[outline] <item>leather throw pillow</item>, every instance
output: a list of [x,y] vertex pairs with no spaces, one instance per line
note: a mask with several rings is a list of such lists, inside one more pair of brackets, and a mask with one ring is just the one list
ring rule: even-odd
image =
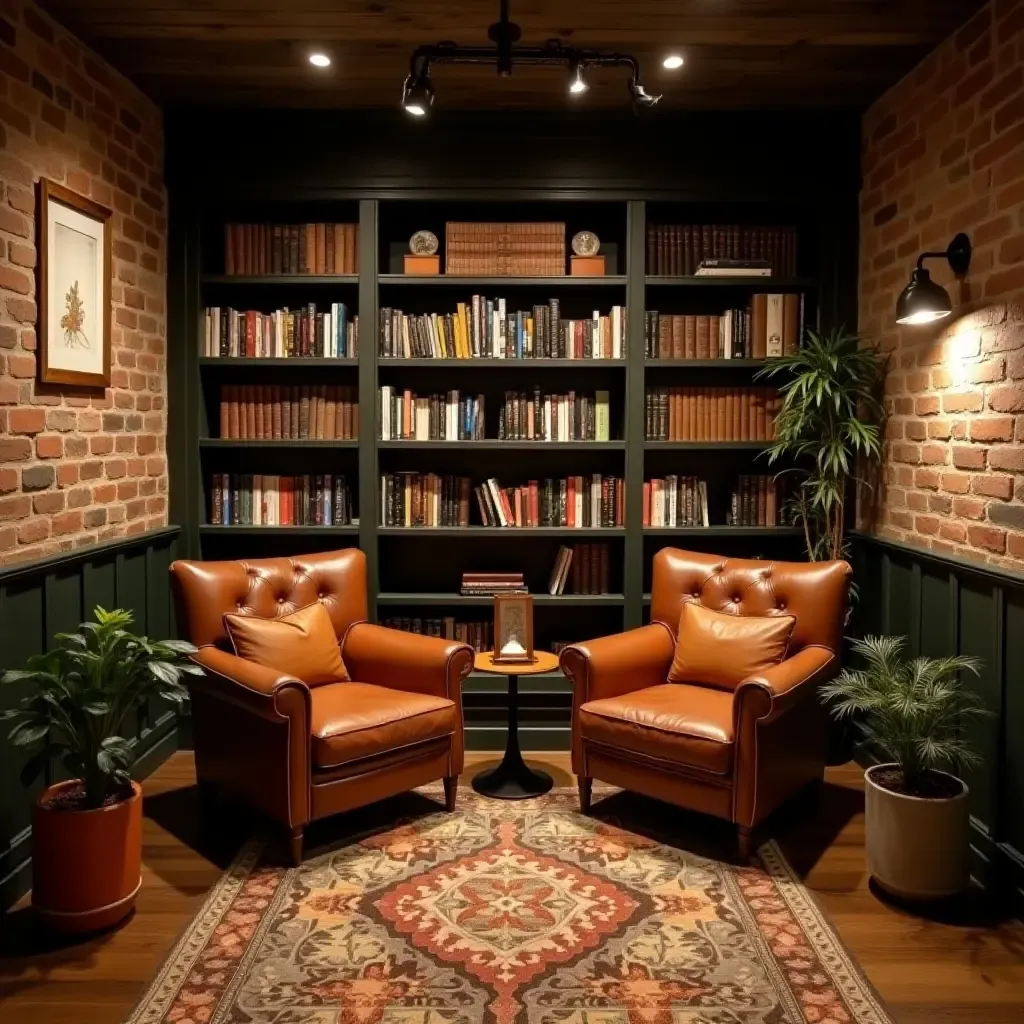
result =
[[310,685],[349,680],[329,613],[319,602],[277,619],[230,613],[224,615],[225,627],[237,656],[299,679]]
[[683,604],[679,622],[675,655],[667,678],[671,682],[701,684],[732,690],[750,676],[759,674],[785,659],[796,620],[791,616],[754,617],[733,615],[709,609],[695,602],[689,601]]

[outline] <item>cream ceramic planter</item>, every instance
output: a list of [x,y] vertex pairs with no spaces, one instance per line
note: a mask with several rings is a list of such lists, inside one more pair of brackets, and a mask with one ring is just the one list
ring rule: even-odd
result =
[[877,765],[865,773],[866,850],[869,873],[882,888],[898,897],[920,900],[935,899],[961,892],[969,882],[967,861],[969,832],[968,787],[958,779],[962,790],[956,797],[929,799],[895,793],[875,783],[871,773],[894,765]]

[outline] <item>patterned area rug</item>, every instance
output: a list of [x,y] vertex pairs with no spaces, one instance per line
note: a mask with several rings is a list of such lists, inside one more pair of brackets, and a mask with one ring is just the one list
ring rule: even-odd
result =
[[276,866],[259,840],[245,846],[185,933],[130,1020],[134,1024],[723,1024],[892,1024],[866,980],[774,843],[766,843],[747,867],[726,864],[577,813],[576,791],[556,790],[536,800],[512,804],[460,793],[457,813],[428,813],[313,856],[296,870]]

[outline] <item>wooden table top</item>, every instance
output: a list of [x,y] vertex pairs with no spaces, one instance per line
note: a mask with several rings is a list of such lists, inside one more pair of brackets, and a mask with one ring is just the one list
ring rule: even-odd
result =
[[493,652],[476,652],[474,664],[475,670],[489,673],[512,676],[537,674],[555,671],[558,667],[558,656],[546,651],[534,651],[534,662],[495,664],[493,660]]

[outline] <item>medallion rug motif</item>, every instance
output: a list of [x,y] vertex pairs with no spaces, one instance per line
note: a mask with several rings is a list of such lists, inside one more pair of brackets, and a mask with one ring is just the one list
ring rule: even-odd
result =
[[617,1024],[892,1024],[870,986],[774,843],[766,843],[746,867],[719,862],[672,845],[578,813],[575,790],[556,790],[536,800],[508,803],[460,793],[457,813],[428,813],[313,856],[297,869],[279,867],[258,839],[247,844],[213,890],[129,1021],[135,1024]]

